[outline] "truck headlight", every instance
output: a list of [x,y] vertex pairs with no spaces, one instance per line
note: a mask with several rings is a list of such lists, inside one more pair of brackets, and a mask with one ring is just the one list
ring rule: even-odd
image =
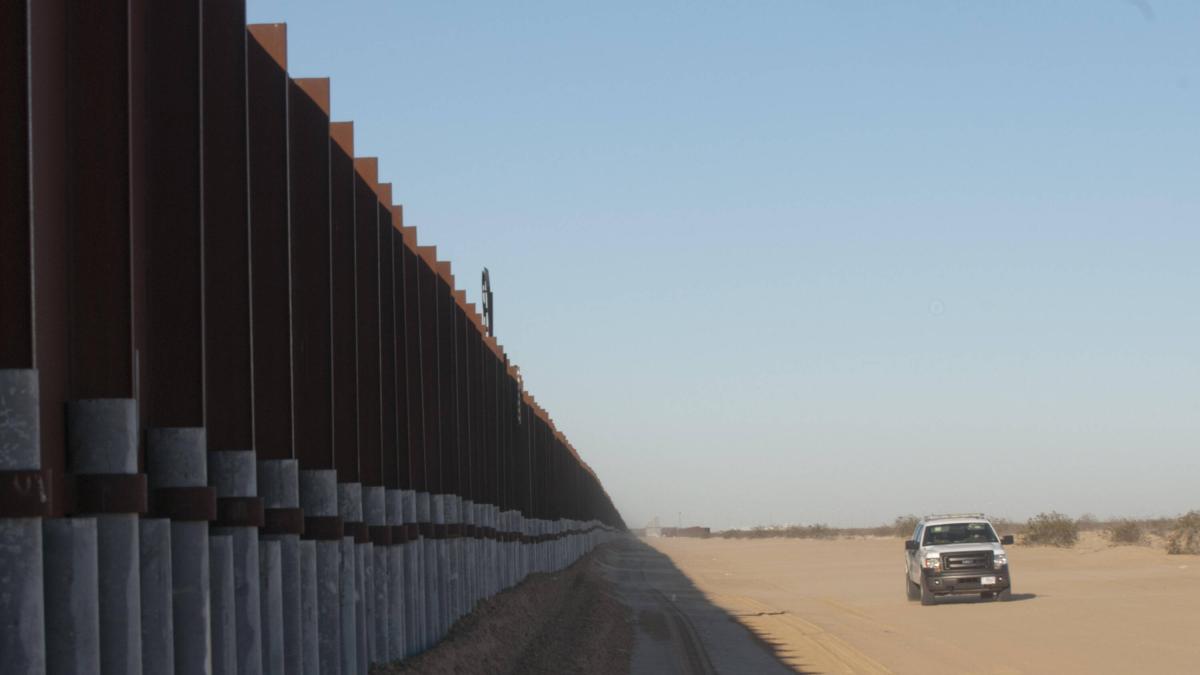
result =
[[993,559],[994,565],[994,569],[1000,569],[1007,564],[1007,556],[1003,553],[998,553],[1000,554],[995,554]]
[[941,564],[940,555],[932,554],[923,559],[923,567],[926,569],[931,569],[936,570],[940,569]]

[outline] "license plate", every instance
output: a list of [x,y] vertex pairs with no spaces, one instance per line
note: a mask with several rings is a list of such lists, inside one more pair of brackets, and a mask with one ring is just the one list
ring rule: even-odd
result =
[[992,576],[986,576],[981,578],[981,585],[994,585],[996,582],[996,577]]

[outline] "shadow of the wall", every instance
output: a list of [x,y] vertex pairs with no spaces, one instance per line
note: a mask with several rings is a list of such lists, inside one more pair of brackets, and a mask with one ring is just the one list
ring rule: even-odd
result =
[[620,599],[632,608],[636,623],[636,642],[631,671],[634,675],[645,673],[679,673],[705,675],[711,673],[802,674],[816,672],[805,668],[805,654],[754,632],[739,618],[763,615],[752,611],[738,615],[712,603],[669,558],[637,538],[631,536],[613,543],[599,562],[605,573],[614,583]]

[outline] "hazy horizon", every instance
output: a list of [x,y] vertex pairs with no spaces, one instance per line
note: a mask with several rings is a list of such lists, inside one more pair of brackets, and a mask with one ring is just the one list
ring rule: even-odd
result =
[[496,332],[532,392],[597,473],[631,528],[652,519],[721,528],[792,522],[865,527],[911,513],[978,510],[1019,520],[1049,510],[1102,517],[1171,515],[1200,507],[1200,360],[1197,261],[1200,239],[1200,3],[1127,1],[1030,4],[764,2],[753,6],[706,3],[550,3],[425,5],[248,0],[250,21],[288,23],[290,72],[294,77],[331,76],[333,119],[355,121],[357,153],[375,157],[423,244],[435,244],[471,300],[478,302],[480,268],[489,267],[496,296]]

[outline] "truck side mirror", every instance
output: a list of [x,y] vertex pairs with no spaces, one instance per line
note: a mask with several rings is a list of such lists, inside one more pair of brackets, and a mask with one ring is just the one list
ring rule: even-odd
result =
[[905,547],[906,551],[914,551],[918,549],[918,543],[914,540],[910,539],[905,541]]
[[1004,535],[1001,539],[1002,545],[1014,545],[1014,539],[1013,535]]

